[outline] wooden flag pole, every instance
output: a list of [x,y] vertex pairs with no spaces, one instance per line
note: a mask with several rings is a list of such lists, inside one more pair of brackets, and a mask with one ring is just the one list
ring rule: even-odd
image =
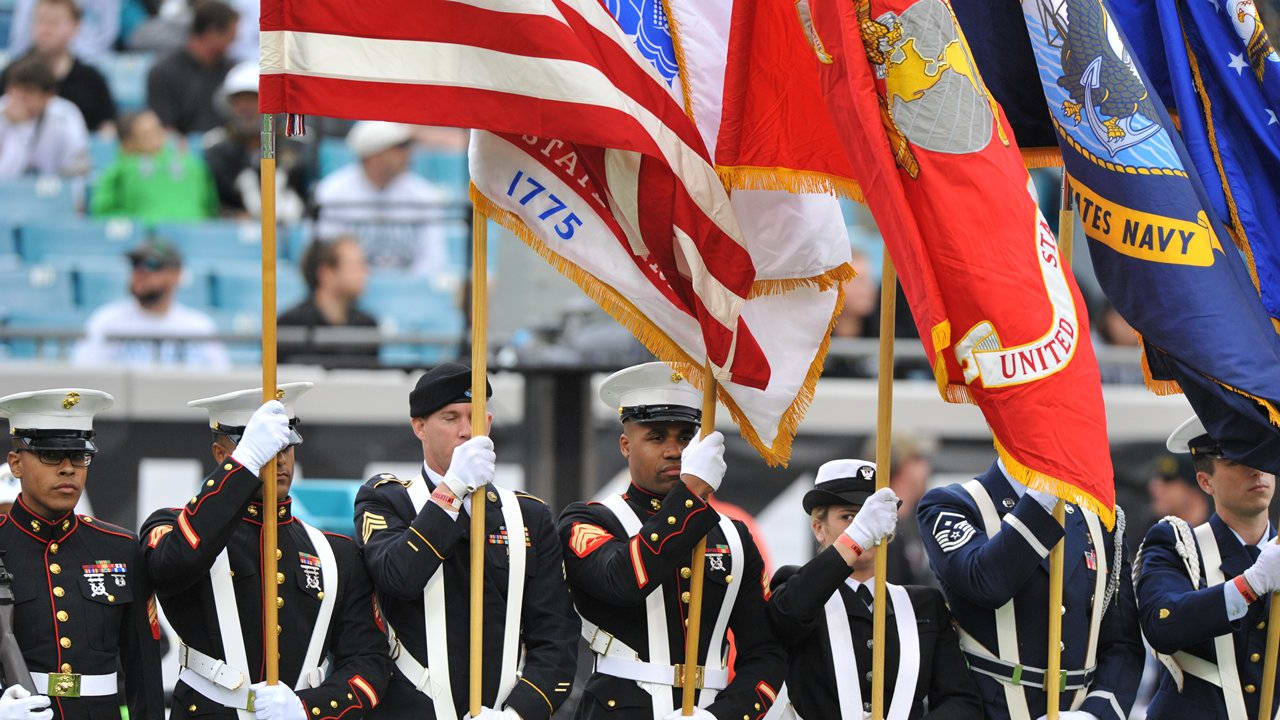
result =
[[[1050,553],[1050,578],[1048,612],[1047,660],[1045,679],[1046,705],[1046,720],[1057,720],[1059,713],[1059,701],[1061,690],[1061,627],[1063,611],[1062,602],[1065,542],[1065,537],[1053,547]],[[1064,170],[1062,182],[1058,245],[1063,265],[1069,268],[1072,260],[1074,225],[1075,220],[1068,178]],[[1060,526],[1065,525],[1065,503],[1060,499],[1055,506],[1053,516]]]
[[[276,304],[275,132],[273,114],[262,114],[260,162],[262,283],[262,398],[264,403],[276,398],[277,371]],[[265,631],[263,636],[266,684],[276,684],[279,679],[278,625],[277,512],[276,460],[274,455],[260,471],[260,478],[263,486],[262,587]]]
[[[691,560],[690,595],[687,618],[688,622],[685,638],[685,654],[682,678],[682,715],[688,717],[693,715],[695,705],[698,675],[698,650],[700,637],[705,561],[706,540],[705,535],[694,548]],[[705,367],[701,423],[701,436],[705,437],[715,431],[716,399],[716,383],[709,361]]]
[[[471,384],[472,437],[488,434],[486,405],[487,389],[487,218],[473,207],[472,297]],[[486,487],[479,487],[473,492],[471,504],[470,539],[470,634],[469,657],[469,710],[472,717],[478,716],[482,708],[483,638],[483,611]]]
[[[891,439],[897,284],[896,269],[886,247],[883,257],[881,279],[877,432],[875,464],[877,489],[888,487],[891,470]],[[886,609],[887,541],[877,548],[874,567],[873,621],[872,647],[873,651],[871,710],[873,720],[884,720]]]
[[[1269,608],[1266,643],[1261,690],[1261,695],[1259,699],[1259,718],[1271,719],[1272,715],[1277,667],[1277,661],[1280,649],[1280,593],[1272,592],[1269,601]],[[1280,535],[1275,542],[1280,543]]]

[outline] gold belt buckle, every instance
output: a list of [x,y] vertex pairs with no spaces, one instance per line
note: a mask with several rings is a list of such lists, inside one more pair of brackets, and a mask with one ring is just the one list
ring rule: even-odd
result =
[[[685,670],[685,664],[674,664],[673,687],[684,688]],[[705,680],[704,676],[705,666],[698,665],[694,667],[694,685],[695,689],[703,689]]]
[[47,695],[54,697],[76,698],[81,696],[81,675],[77,673],[50,673],[48,678]]

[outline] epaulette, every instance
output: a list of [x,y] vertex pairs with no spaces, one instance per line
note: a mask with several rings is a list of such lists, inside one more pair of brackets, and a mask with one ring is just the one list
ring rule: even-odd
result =
[[377,478],[372,487],[376,488],[389,483],[397,483],[403,487],[408,488],[412,484],[413,480],[402,480],[391,473],[382,473],[374,477]]
[[130,538],[136,540],[137,536],[126,528],[103,521],[88,515],[78,514],[79,521],[87,526],[106,533],[118,535]]
[[515,495],[520,498],[526,498],[531,499],[545,505],[548,503],[543,499],[523,491],[515,491]]

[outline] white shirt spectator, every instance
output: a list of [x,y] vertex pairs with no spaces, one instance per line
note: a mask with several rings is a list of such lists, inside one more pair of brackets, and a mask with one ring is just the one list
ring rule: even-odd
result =
[[165,335],[177,338],[199,338],[213,335],[216,331],[214,322],[208,315],[175,301],[164,316],[145,311],[134,298],[129,297],[105,305],[94,312],[86,322],[86,337],[75,346],[73,360],[76,364],[90,366],[129,366],[134,367],[179,366],[216,372],[230,369],[231,363],[226,348],[218,341],[139,340],[135,341],[110,340],[109,335]]
[[11,124],[2,113],[9,98],[0,96],[0,179],[13,179],[33,172],[37,174],[71,176],[84,175],[90,168],[88,149],[89,134],[80,111],[71,101],[56,96],[51,99],[40,117],[20,124]]
[[381,190],[369,181],[359,163],[352,163],[325,177],[315,188],[315,201],[319,211],[317,231],[319,237],[334,237],[339,234],[350,233],[360,238],[371,267],[402,270],[408,268],[412,273],[436,276],[448,268],[445,221],[450,195],[442,188],[411,172],[403,172]]
[[[82,12],[80,27],[70,46],[72,54],[86,60],[95,59],[109,52],[112,48],[120,32],[120,23],[122,8],[122,0],[76,0]],[[8,51],[11,58],[21,57],[32,46],[32,32],[34,8],[38,0],[16,0],[10,30]]]

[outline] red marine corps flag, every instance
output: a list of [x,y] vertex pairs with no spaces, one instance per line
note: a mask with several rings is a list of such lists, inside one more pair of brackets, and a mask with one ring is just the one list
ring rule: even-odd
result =
[[[1109,525],[1114,521],[1114,488],[1099,375],[1082,296],[1035,201],[1033,188],[1005,116],[984,85],[946,0],[803,0],[793,3],[736,0],[731,57],[736,76],[726,79],[725,127],[736,128],[740,140],[720,139],[717,161],[726,165],[778,168],[782,187],[789,171],[831,177],[837,190],[855,181],[877,221],[895,264],[944,399],[976,402],[991,427],[998,452],[1010,472],[1025,483],[1096,511]],[[776,68],[797,68],[782,75]],[[734,149],[742,159],[725,156]]]
[[[696,128],[597,0],[384,0],[374,3],[263,1],[261,20],[261,110],[477,128],[491,131],[487,141],[514,147],[562,147],[569,152],[524,154],[522,169],[507,177],[501,192],[530,213],[547,234],[567,242],[584,242],[583,221],[598,213],[625,245],[634,269],[658,283],[670,306],[692,326],[700,357],[662,357],[669,361],[709,359],[719,380],[759,389],[768,387],[771,367],[740,313],[756,278],[733,209]],[[570,184],[549,185],[557,168]],[[570,152],[574,168],[553,164]]]

